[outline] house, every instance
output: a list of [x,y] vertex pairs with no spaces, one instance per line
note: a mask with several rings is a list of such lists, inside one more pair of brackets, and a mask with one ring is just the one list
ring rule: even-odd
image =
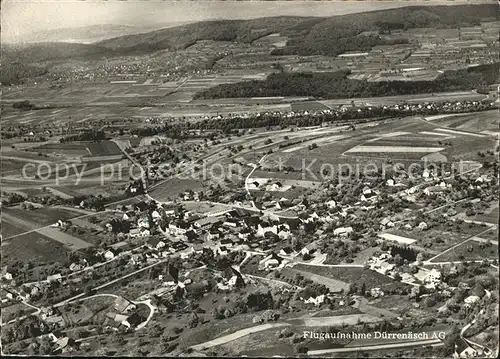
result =
[[239,271],[240,270],[238,270],[232,266],[231,265],[230,270],[231,271],[226,271],[226,276],[230,278],[229,279],[227,283],[230,288],[244,286],[245,284],[243,277]]
[[263,228],[261,224],[258,224],[257,229],[255,236],[258,238],[260,238],[264,237],[266,233],[270,232],[276,234],[277,236],[278,230],[278,226],[274,225],[275,226],[264,227]]
[[424,277],[423,280],[424,283],[433,284],[437,284],[441,282],[441,272],[433,268],[429,271],[426,272]]
[[387,217],[383,219],[382,218],[381,223],[380,221],[382,227],[386,228],[390,228],[394,227],[394,223],[388,218]]
[[353,232],[353,228],[351,227],[339,227],[334,230],[334,236],[339,236],[343,237],[347,236]]
[[3,278],[7,280],[7,281],[11,281],[13,278],[13,273],[11,272],[6,271],[3,275]]
[[149,229],[150,227],[149,221],[147,217],[140,217],[137,222],[137,226],[140,228]]
[[109,260],[113,260],[111,259],[115,258],[115,255],[112,250],[107,250],[104,254],[104,258],[109,261]]
[[158,222],[161,218],[161,217],[160,213],[156,210],[155,209],[152,213],[152,218],[154,222]]
[[234,244],[234,242],[229,238],[225,238],[221,240],[220,241],[220,246],[223,246],[227,248],[232,248]]
[[285,247],[280,250],[279,254],[285,256],[290,256],[296,253],[295,252],[291,247]]
[[166,247],[166,243],[158,238],[153,237],[148,239],[147,244],[148,248],[156,250],[160,250]]
[[468,344],[463,338],[459,338],[455,343],[455,351],[453,355],[454,359],[463,358],[468,358],[477,357],[478,355],[477,351]]
[[418,226],[418,229],[423,231],[424,230],[428,229],[428,225],[424,222],[420,222]]
[[57,327],[64,327],[65,323],[64,318],[61,316],[63,315],[55,315],[51,316],[47,316],[44,320],[47,324],[49,324],[53,325]]
[[82,269],[82,265],[78,263],[72,263],[69,268],[72,271],[78,271]]
[[287,240],[291,238],[292,236],[292,234],[287,230],[280,230],[277,235],[278,235],[279,238],[283,240]]
[[303,255],[310,255],[316,251],[317,249],[317,244],[313,242],[309,244],[303,248],[302,249],[300,253]]
[[50,282],[60,281],[62,280],[62,276],[59,272],[58,274],[51,275],[47,277],[47,281]]
[[224,246],[219,246],[216,251],[218,254],[223,256],[228,254],[229,252],[228,248]]
[[471,295],[464,299],[465,306],[470,307],[474,305],[474,304],[480,300],[480,297],[475,295]]
[[439,186],[431,186],[424,189],[424,194],[428,195],[427,196],[431,195],[435,195],[443,192],[445,188],[442,188],[444,187],[437,185]]
[[67,353],[74,351],[77,346],[77,344],[74,339],[67,337],[63,337],[58,339],[57,340],[56,338],[54,351],[56,352]]
[[278,256],[275,252],[272,252],[271,254],[262,260],[259,264],[265,268],[266,269],[274,269],[278,267],[279,267],[283,260],[282,258]]
[[145,320],[136,312],[134,312],[121,323],[129,328],[135,328]]
[[384,296],[384,292],[379,288],[372,288],[370,291],[370,295],[375,298],[381,297]]
[[121,296],[115,299],[114,307],[117,312],[121,314],[122,313],[127,313],[132,311],[136,309],[136,305],[129,300]]
[[386,181],[386,185],[390,187],[394,186],[395,184],[395,183],[394,179],[390,178]]
[[316,297],[315,298],[311,297],[303,302],[307,303],[305,304],[314,304],[315,306],[319,306],[323,303],[324,303],[326,297],[325,294],[323,294]]
[[336,208],[337,205],[335,201],[333,200],[329,200],[331,201],[328,201],[325,203],[326,205],[329,209],[333,209]]

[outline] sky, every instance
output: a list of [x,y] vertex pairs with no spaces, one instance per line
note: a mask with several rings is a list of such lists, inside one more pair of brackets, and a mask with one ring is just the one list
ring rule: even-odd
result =
[[287,15],[310,16],[328,16],[405,6],[422,5],[449,5],[470,2],[478,3],[487,1],[475,0],[469,1],[465,0],[443,1],[430,0],[422,1],[407,0],[323,1],[227,1],[205,0],[192,1],[186,0],[131,0],[125,1],[108,0],[1,0],[1,22],[2,40],[8,42],[23,42],[23,35],[37,31],[105,24],[127,25],[140,27],[149,24],[195,21],[214,19],[245,19],[272,16]]

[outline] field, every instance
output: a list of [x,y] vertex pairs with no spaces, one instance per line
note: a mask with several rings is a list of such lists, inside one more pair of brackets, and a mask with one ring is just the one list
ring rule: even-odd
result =
[[393,229],[383,235],[387,237],[386,239],[397,241],[403,244],[413,244],[439,252],[459,243],[485,230],[486,228],[476,224],[462,223],[454,226],[454,230],[450,230],[443,226],[442,228],[439,227],[431,228],[425,231],[414,230],[410,231]]
[[322,284],[326,286],[332,293],[347,292],[349,288],[349,284],[345,282],[335,279],[330,276],[315,273],[308,269],[313,266],[308,266],[307,269],[297,268],[299,266],[295,266],[292,268],[287,268],[282,270],[282,275],[291,279],[293,279],[295,275],[300,274],[306,279],[312,280],[314,282]]
[[384,290],[384,288],[402,288],[406,286],[399,282],[394,281],[376,272],[362,268],[349,268],[335,267],[309,266],[301,264],[294,266],[294,269],[315,274],[347,283],[353,285],[360,286],[364,283],[367,290],[378,287]]
[[2,244],[2,259],[3,265],[8,265],[18,261],[25,263],[30,262],[38,262],[43,263],[54,262],[67,263],[68,259],[67,253],[69,252],[63,245],[56,241],[36,232],[32,232],[12,239]]
[[30,223],[31,222],[40,226],[45,226],[50,225],[55,223],[59,220],[67,220],[80,215],[79,212],[69,210],[65,208],[43,207],[42,208],[30,210],[23,210],[16,208],[3,208],[4,213],[9,215],[9,219],[11,215],[18,218],[28,218]]
[[206,184],[202,180],[192,179],[182,179],[174,178],[174,179],[167,181],[156,187],[151,191],[150,195],[156,199],[160,201],[164,201],[171,200],[175,199],[179,194],[183,193],[188,190],[199,191],[205,189]]
[[473,240],[469,240],[458,246],[452,249],[433,259],[431,262],[436,262],[459,261],[491,259],[499,259],[498,250],[498,245],[490,244],[490,245],[477,241]]

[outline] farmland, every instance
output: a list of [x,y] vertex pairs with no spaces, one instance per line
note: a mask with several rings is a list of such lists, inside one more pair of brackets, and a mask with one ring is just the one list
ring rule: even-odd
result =
[[490,259],[494,259],[498,258],[498,244],[496,245],[490,243],[486,243],[472,239],[472,240],[467,241],[435,258],[431,262],[464,261]]
[[24,263],[33,262],[38,262],[42,263],[53,262],[66,263],[68,259],[67,255],[68,251],[62,244],[50,238],[36,232],[32,232],[12,239],[7,242],[2,244],[3,263],[9,265],[15,262],[20,261]]
[[367,290],[378,287],[384,290],[391,288],[403,288],[405,285],[392,280],[376,272],[362,268],[352,268],[332,267],[310,266],[299,264],[293,268],[302,272],[307,272],[353,285],[354,284],[357,286],[365,285]]

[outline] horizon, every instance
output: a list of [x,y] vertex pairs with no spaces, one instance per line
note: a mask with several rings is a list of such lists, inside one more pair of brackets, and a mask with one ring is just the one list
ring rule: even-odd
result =
[[[69,2],[62,0],[40,0],[35,3],[24,0],[8,0],[2,2],[1,21],[1,40],[7,43],[23,43],[38,32],[84,28],[92,26],[128,26],[145,31],[154,26],[173,25],[177,23],[196,22],[215,20],[239,20],[281,16],[305,16],[324,17],[404,7],[421,6],[456,5],[471,4],[466,0],[444,1],[440,0],[416,1],[385,1],[373,0],[360,2],[332,1],[325,2],[311,1],[220,1],[198,2],[186,1],[164,2],[125,2],[121,1],[93,2]],[[482,0],[473,4],[486,4],[492,1]],[[150,20],[145,24],[144,19]]]

